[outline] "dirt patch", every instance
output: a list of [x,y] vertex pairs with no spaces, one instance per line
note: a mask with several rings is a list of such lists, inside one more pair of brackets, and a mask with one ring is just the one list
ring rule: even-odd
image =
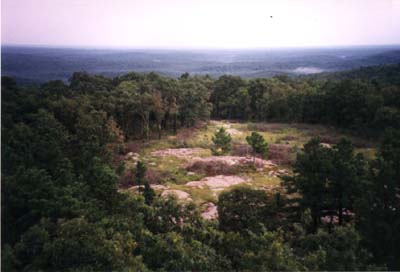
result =
[[195,157],[195,161],[212,162],[223,162],[227,164],[228,165],[238,165],[253,164],[254,162],[255,167],[259,168],[266,167],[276,166],[273,162],[257,158],[248,157],[232,156],[208,156],[210,157],[196,158]]
[[209,124],[213,126],[221,127],[221,126],[225,128],[230,128],[231,126],[231,124],[230,123],[226,123],[223,121],[211,120],[210,119]]
[[205,210],[201,214],[202,217],[207,220],[214,220],[218,219],[218,211],[217,207],[214,203],[210,202],[203,204],[205,206]]
[[143,145],[143,141],[141,140],[133,140],[135,141],[131,141],[125,144],[126,150],[128,152],[139,152],[141,149]]
[[163,191],[161,195],[162,197],[175,196],[179,199],[177,200],[191,200],[190,195],[186,192],[179,190],[169,189],[171,190],[167,190]]
[[259,170],[276,166],[273,162],[257,158],[253,159],[252,157],[226,156],[212,156],[208,157],[194,157],[193,160],[186,168],[188,171],[200,173],[208,175],[225,174],[225,175],[234,174],[240,172],[247,167],[255,168]]
[[251,149],[249,145],[245,144],[237,143],[233,143],[232,146],[231,154],[234,156],[242,156],[247,157],[251,153]]
[[186,168],[187,171],[191,173],[197,173],[202,174],[207,176],[220,175],[233,175],[237,174],[242,171],[241,170],[242,167],[238,165],[229,165],[227,164],[223,161],[197,161],[190,163]]
[[[119,187],[122,188],[127,188],[131,186],[136,184],[134,172],[135,172],[134,167],[135,167],[138,160],[139,159],[134,159],[130,158],[125,160],[125,167],[126,171],[122,174],[119,180]],[[151,184],[158,184],[163,183],[163,182],[166,178],[170,177],[170,173],[169,173],[165,171],[161,171],[155,170],[151,168],[148,168],[145,175],[145,180],[149,182]],[[148,163],[149,166],[152,166],[152,163]]]
[[212,190],[219,190],[224,189],[228,187],[242,183],[248,182],[249,180],[239,176],[233,176],[217,175],[219,176],[207,177],[204,178],[199,181],[194,181],[186,183],[186,186],[198,188],[203,188],[206,186],[210,188]]
[[232,124],[228,123],[221,122],[215,121],[210,121],[210,124],[219,127],[223,127],[226,131],[226,132],[232,136],[239,135],[243,134],[242,133],[242,132],[237,129],[233,128],[232,129]]
[[159,171],[151,169],[146,170],[145,179],[146,180],[151,184],[159,184],[161,183],[168,178],[170,178],[170,173],[169,173],[165,171]]
[[204,153],[205,149],[201,148],[178,148],[174,149],[164,149],[155,151],[150,154],[153,156],[163,157],[168,156],[173,156],[186,159],[189,159],[193,157],[198,156],[202,153]]
[[195,136],[195,133],[204,128],[207,126],[207,123],[202,121],[197,121],[193,127],[187,128],[183,128],[179,129],[176,135],[176,141],[180,147],[185,147],[187,146],[187,142],[185,142],[194,136]]
[[234,136],[241,135],[242,133],[242,132],[234,128],[229,128],[225,130],[227,131],[226,132],[232,136]]
[[[125,168],[127,169],[121,176],[119,182],[119,188],[133,188],[138,185],[135,179],[135,172],[134,168],[139,160],[139,154],[130,152],[126,155],[125,164]],[[166,171],[160,171],[149,167],[146,172],[145,176],[145,180],[151,185],[151,187],[155,186],[154,189],[157,189],[157,186],[163,186],[161,184],[168,178],[170,178],[170,173]],[[154,166],[152,161],[146,164],[149,166]],[[146,158],[142,160],[146,162],[149,160]]]
[[280,165],[291,165],[294,161],[295,159],[293,154],[293,150],[291,146],[287,144],[271,144],[270,146],[269,144],[268,158],[273,162]]
[[288,135],[286,136],[285,136],[281,138],[280,139],[280,140],[285,141],[294,141],[299,139],[299,138],[298,136]]
[[247,129],[246,127],[245,130],[256,131],[267,132],[265,131],[276,132],[280,131],[285,128],[285,126],[284,124],[276,123],[253,123],[247,125]]
[[280,177],[290,175],[290,172],[284,169],[279,169],[281,170],[272,170],[268,172],[268,176],[275,177]]

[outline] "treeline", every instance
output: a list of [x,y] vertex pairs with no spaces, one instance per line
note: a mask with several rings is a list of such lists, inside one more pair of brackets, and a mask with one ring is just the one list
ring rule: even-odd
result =
[[[171,130],[183,126],[192,126],[198,119],[208,119],[211,106],[209,102],[212,81],[205,77],[191,77],[190,80],[184,76],[179,80],[162,77],[153,73],[145,75],[132,73],[113,79],[96,75],[92,76],[85,73],[74,73],[68,86],[61,81],[51,81],[38,88],[17,88],[12,79],[3,77],[3,94],[6,113],[15,110],[25,112],[43,107],[52,112],[62,122],[66,122],[65,118],[74,119],[73,113],[68,111],[75,111],[75,115],[84,114],[95,111],[102,112],[115,121],[123,131],[127,137],[143,137],[148,138],[151,131]],[[16,105],[17,108],[11,108],[15,105],[8,105],[8,100],[24,103],[33,103],[33,105]],[[70,116],[57,116],[59,109],[65,111],[64,115]],[[20,120],[5,120],[11,124]],[[71,128],[71,124],[66,124],[66,128]],[[31,106],[30,110],[23,106]],[[10,125],[6,122],[5,126]]]
[[[118,270],[139,271],[158,270],[165,271],[188,270],[213,271],[244,270],[332,270],[399,269],[399,226],[400,134],[393,130],[386,133],[376,160],[368,161],[356,155],[350,143],[344,141],[331,149],[322,148],[316,139],[310,142],[298,156],[293,177],[286,180],[285,187],[298,198],[244,188],[228,191],[220,196],[218,206],[220,217],[218,222],[204,221],[193,204],[180,204],[174,199],[155,198],[119,193],[118,176],[111,161],[112,154],[118,152],[118,144],[131,139],[159,138],[163,133],[173,133],[180,127],[191,126],[210,117],[261,120],[324,122],[349,128],[362,129],[376,123],[379,110],[393,113],[385,122],[371,128],[398,128],[399,85],[378,86],[368,80],[332,81],[293,80],[283,77],[245,81],[238,77],[224,76],[216,80],[206,77],[194,77],[184,74],[178,79],[165,78],[152,73],[146,75],[131,73],[114,79],[75,72],[68,85],[61,81],[51,81],[37,88],[21,88],[10,78],[2,77],[2,268],[6,271],[93,271]],[[322,217],[332,218],[323,223]]]
[[400,85],[400,77],[398,76],[400,72],[400,64],[395,64],[391,65],[382,65],[362,67],[355,69],[346,71],[332,72],[328,72],[311,75],[304,76],[303,78],[307,79],[320,80],[337,80],[354,79],[358,79],[370,81],[382,87],[386,86],[395,85]]
[[349,72],[348,78],[335,76],[330,79],[320,79],[316,80],[311,78],[295,79],[284,76],[278,76],[273,78],[263,79],[245,80],[239,77],[229,76],[223,76],[214,82],[214,89],[211,95],[211,101],[213,105],[212,118],[264,121],[298,122],[327,124],[373,135],[378,134],[387,128],[400,128],[400,65],[386,67],[366,68]]

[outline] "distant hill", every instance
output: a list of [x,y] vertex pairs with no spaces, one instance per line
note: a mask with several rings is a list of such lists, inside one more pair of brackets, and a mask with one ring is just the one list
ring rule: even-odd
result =
[[147,73],[153,71],[166,76],[177,77],[186,72],[193,74],[203,75],[207,74],[213,77],[218,77],[224,74],[238,75],[246,78],[269,77],[276,75],[285,74],[294,76],[348,70],[365,66],[400,63],[400,46],[323,48],[244,50],[154,50],[132,49],[103,49],[69,48],[18,47],[2,46],[2,74],[16,78],[18,82],[23,84],[40,83],[48,80],[59,79],[67,81],[75,71],[86,71],[92,74],[100,74],[108,76],[116,76],[132,71]]

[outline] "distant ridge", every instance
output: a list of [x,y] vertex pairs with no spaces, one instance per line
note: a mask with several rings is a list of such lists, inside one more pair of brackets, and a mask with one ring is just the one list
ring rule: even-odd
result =
[[400,63],[400,46],[323,48],[256,50],[162,50],[127,49],[123,50],[110,49],[22,47],[2,46],[2,75],[12,76],[21,84],[34,84],[56,79],[68,81],[74,71],[86,71],[92,74],[100,74],[108,76],[115,76],[127,73],[131,71],[146,73],[153,71],[162,75],[173,77],[178,77],[185,72],[198,75],[209,75],[213,77],[218,77],[225,74],[237,75],[245,78],[268,77],[284,74],[292,76],[341,71],[367,66]]

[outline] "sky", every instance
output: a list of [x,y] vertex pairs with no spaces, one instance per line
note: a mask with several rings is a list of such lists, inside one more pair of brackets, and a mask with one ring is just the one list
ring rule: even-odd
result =
[[386,45],[400,44],[400,0],[1,0],[1,43],[11,45],[28,45],[106,47],[159,48],[248,48],[293,47],[343,46],[354,45]]

